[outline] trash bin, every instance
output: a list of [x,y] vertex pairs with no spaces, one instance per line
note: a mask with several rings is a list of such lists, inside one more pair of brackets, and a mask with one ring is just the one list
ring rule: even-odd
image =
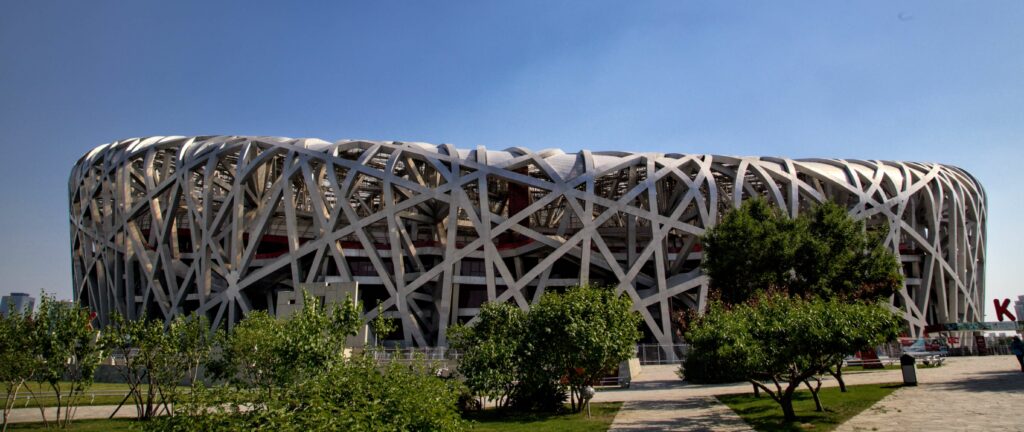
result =
[[915,366],[916,360],[913,356],[908,354],[903,354],[900,358],[904,386],[917,386],[916,368]]

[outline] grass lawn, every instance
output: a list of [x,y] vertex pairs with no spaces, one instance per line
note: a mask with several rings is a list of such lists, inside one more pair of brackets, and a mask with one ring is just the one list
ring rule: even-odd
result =
[[848,373],[853,373],[874,372],[886,370],[898,370],[902,367],[898,364],[891,364],[885,366],[882,368],[865,368],[861,366],[850,366],[842,368],[842,372],[844,375]]
[[[64,429],[69,431],[92,432],[119,431],[128,431],[133,430],[132,426],[138,423],[132,419],[115,419],[111,420],[103,419],[101,420],[73,420],[69,429]],[[38,431],[49,430],[41,423],[16,423],[8,425],[8,431]],[[139,430],[136,426],[135,430]]]
[[837,387],[822,388],[819,395],[825,412],[816,412],[813,398],[807,390],[799,391],[794,395],[794,409],[797,415],[797,421],[790,423],[784,421],[782,411],[779,405],[767,395],[762,395],[759,399],[752,394],[730,395],[721,395],[716,397],[742,417],[744,421],[758,431],[800,431],[804,430],[827,431],[834,429],[848,419],[874,404],[901,386],[898,384],[873,384],[867,385],[848,386],[848,393],[841,393]]
[[544,431],[607,431],[622,403],[593,403],[591,409],[592,418],[587,418],[586,413],[559,413],[555,414],[537,413],[522,413],[505,410],[488,409],[465,416],[473,422],[470,431],[527,431],[531,432]]

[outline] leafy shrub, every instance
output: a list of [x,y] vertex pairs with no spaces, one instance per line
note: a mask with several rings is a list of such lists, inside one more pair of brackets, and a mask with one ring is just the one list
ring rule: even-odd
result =
[[239,390],[224,386],[196,390],[194,399],[181,409],[185,415],[157,418],[145,425],[148,431],[173,432],[196,430],[219,431],[251,430],[256,431],[461,431],[465,426],[457,408],[461,387],[457,382],[436,377],[431,366],[421,360],[408,364],[394,362],[382,367],[367,355],[339,361],[299,385],[275,389],[270,397],[260,391]]
[[199,430],[216,431],[250,430],[255,431],[459,431],[465,427],[458,411],[458,398],[464,389],[457,382],[436,377],[433,366],[419,360],[408,363],[393,362],[386,366],[377,365],[372,352],[349,358],[345,357],[344,340],[358,328],[358,306],[349,301],[326,312],[314,299],[306,296],[303,309],[287,320],[280,320],[260,312],[253,312],[221,339],[221,347],[211,367],[225,383],[212,387],[198,386],[175,407],[177,416],[157,418],[145,424],[146,430],[168,432]]
[[746,381],[746,378],[742,374],[738,374],[734,371],[726,368],[721,368],[719,360],[717,359],[713,350],[692,350],[687,356],[677,373],[679,377],[692,383],[705,384],[732,383]]
[[628,297],[618,295],[610,288],[580,286],[571,288],[564,293],[546,292],[528,314],[511,304],[485,304],[474,325],[454,328],[452,332],[452,346],[462,354],[458,370],[466,379],[466,384],[475,393],[519,409],[550,411],[560,409],[568,397],[574,410],[581,410],[580,393],[585,386],[592,385],[607,371],[633,355],[636,343],[642,337],[639,330],[640,316],[632,310],[632,303]]
[[521,380],[522,364],[521,353],[526,323],[526,313],[516,306],[505,303],[486,303],[482,307],[474,327],[458,326],[451,329],[449,338],[451,346],[460,353],[458,370],[465,378],[465,384],[477,395],[485,396],[501,407],[508,404],[517,384]]

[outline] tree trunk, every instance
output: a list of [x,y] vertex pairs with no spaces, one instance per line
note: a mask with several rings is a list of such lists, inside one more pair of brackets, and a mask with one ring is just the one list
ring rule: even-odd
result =
[[784,417],[786,421],[795,421],[796,418],[792,403],[792,393],[787,393],[780,396],[779,403],[783,411]]
[[760,397],[760,389],[757,385],[753,384],[752,384],[755,398],[756,397]]
[[12,388],[8,393],[5,402],[3,414],[3,426],[2,431],[5,432],[7,431],[9,416],[16,402],[17,396],[19,391],[25,380],[23,380],[14,386]]
[[842,377],[842,372],[841,370],[843,362],[841,358],[835,366],[835,371],[828,369],[829,373],[836,379],[839,386],[841,392],[846,392],[847,390],[845,383]]
[[816,412],[822,412],[823,410],[818,394],[818,392],[820,389],[820,382],[819,380],[817,388],[812,387],[809,382],[810,381],[805,380],[804,383],[812,394],[816,407]]
[[[41,401],[35,394],[30,385],[25,388],[29,392],[31,399],[35,399],[37,408],[39,408],[41,417],[43,421],[45,428],[49,429],[50,426],[45,414],[45,410],[43,405]],[[41,382],[40,385],[41,388]],[[42,390],[42,388],[39,389]]]
[[61,416],[62,400],[59,387],[56,392],[56,404],[55,421],[59,428],[61,424]]
[[795,421],[796,417],[792,402],[795,391],[806,378],[806,376],[790,376],[786,390],[779,395],[778,401],[782,407],[784,415],[786,421]]

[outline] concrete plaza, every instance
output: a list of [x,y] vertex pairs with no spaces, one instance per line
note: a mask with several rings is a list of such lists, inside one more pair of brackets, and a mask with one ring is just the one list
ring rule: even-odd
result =
[[[919,385],[915,387],[903,387],[839,427],[837,431],[926,431],[991,430],[1024,431],[1024,419],[1019,415],[1024,403],[1024,377],[1014,356],[950,357],[942,367],[917,370]],[[600,402],[620,401],[624,403],[610,430],[739,431],[752,430],[739,417],[716,399],[715,395],[751,392],[749,384],[695,385],[682,382],[675,376],[676,366],[649,366],[644,368],[629,390],[600,391],[594,400]],[[898,369],[845,374],[847,385],[895,382],[902,382],[901,373]],[[835,386],[837,382],[830,378],[824,380],[823,386]]]

